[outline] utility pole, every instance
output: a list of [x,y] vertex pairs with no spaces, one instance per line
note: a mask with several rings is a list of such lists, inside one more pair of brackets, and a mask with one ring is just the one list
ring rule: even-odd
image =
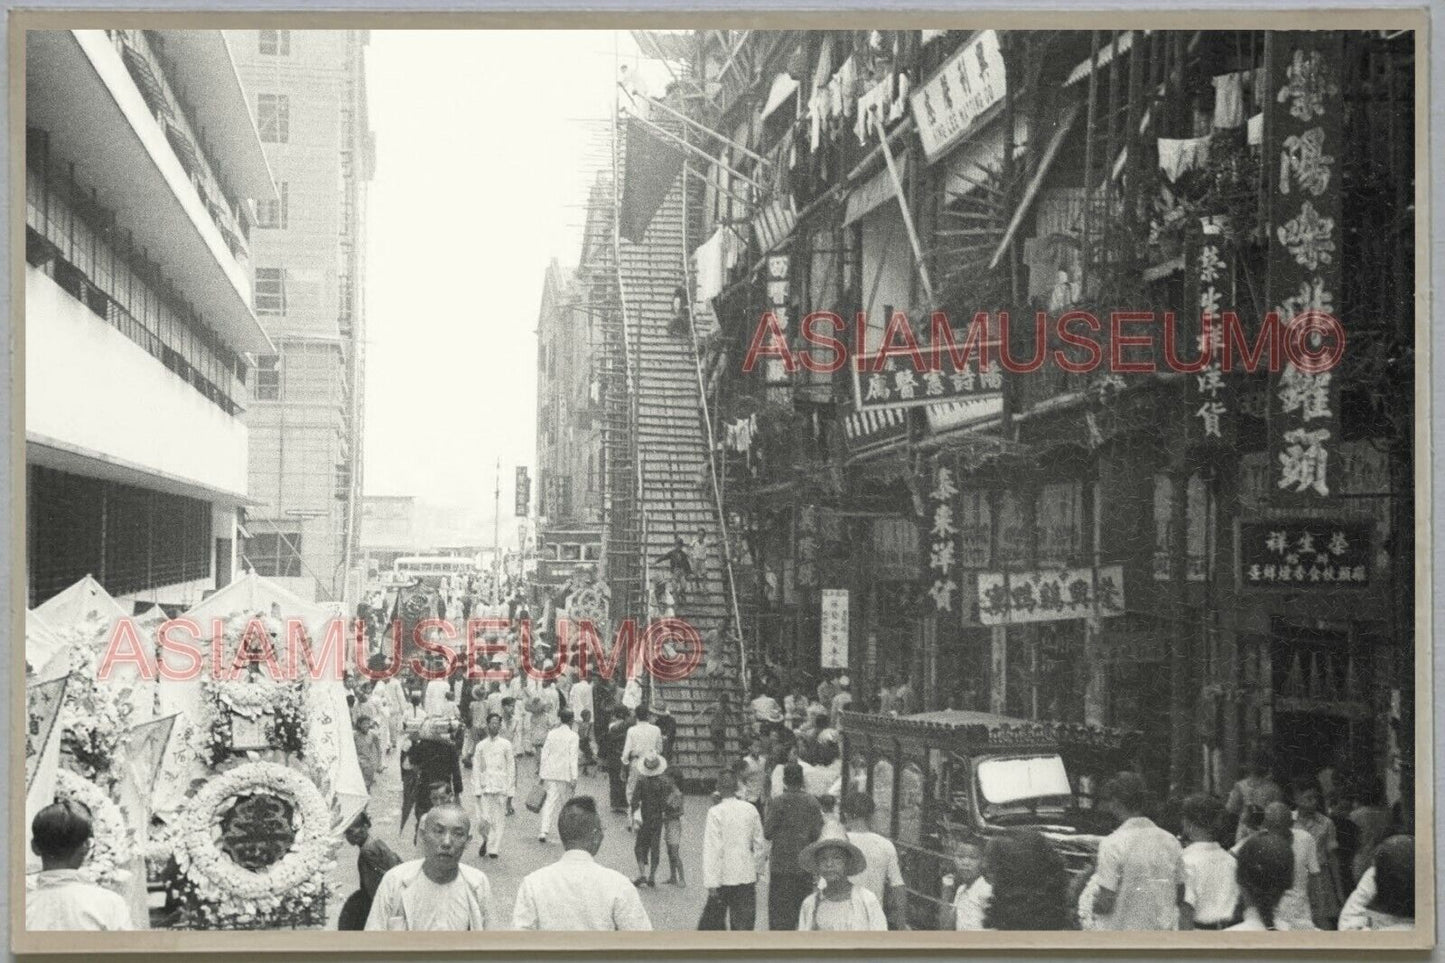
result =
[[496,463],[494,502],[494,531],[493,540],[494,562],[494,604],[502,604],[502,574],[501,555],[499,538],[500,514],[500,457]]

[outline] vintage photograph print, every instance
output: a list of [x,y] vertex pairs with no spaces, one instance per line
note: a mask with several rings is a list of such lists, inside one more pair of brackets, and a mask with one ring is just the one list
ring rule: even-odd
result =
[[11,877],[13,946],[26,951],[723,949],[1314,948],[1376,954],[1433,945],[1425,288],[1424,16],[1385,11],[1360,15],[841,17],[381,20],[357,16],[20,14],[12,18],[12,267],[16,311],[13,662]]

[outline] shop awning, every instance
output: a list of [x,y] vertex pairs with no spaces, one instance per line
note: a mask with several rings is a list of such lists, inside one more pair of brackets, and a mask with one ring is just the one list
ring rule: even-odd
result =
[[[843,226],[848,226],[870,213],[885,202],[892,201],[896,202],[896,192],[890,172],[884,167],[868,180],[850,192],[846,200]],[[908,176],[908,155],[904,155],[897,159],[900,180],[906,181]]]
[[[1091,69],[1091,60],[1087,57],[1071,72],[1064,82],[1063,86],[1069,86],[1087,78]],[[1105,67],[1113,58],[1116,45],[1111,41],[1101,41],[1096,60],[1096,70]],[[1123,31],[1118,37],[1117,52],[1120,56],[1130,50],[1136,35],[1141,31]],[[1150,31],[1143,31],[1147,35]]]

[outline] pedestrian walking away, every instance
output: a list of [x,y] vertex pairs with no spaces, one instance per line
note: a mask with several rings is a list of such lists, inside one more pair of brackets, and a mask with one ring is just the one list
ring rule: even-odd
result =
[[604,839],[604,832],[594,799],[590,796],[577,796],[564,803],[558,818],[558,833],[565,851],[560,859],[527,875],[519,886],[512,918],[513,929],[523,930],[602,931],[648,931],[653,927],[636,888],[622,873],[596,863],[595,859]]

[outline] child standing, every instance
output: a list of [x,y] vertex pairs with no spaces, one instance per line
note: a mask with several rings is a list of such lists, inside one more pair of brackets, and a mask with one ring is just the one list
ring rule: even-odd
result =
[[1193,907],[1194,929],[1222,930],[1233,924],[1240,895],[1237,880],[1236,858],[1218,843],[1225,807],[1215,796],[1200,793],[1184,799],[1181,815],[1184,834],[1191,841],[1182,851],[1186,874],[1186,900]]
[[668,882],[685,888],[685,878],[683,865],[680,853],[681,835],[681,824],[685,803],[685,799],[681,786],[682,777],[679,769],[674,769],[668,774],[672,784],[664,808],[664,836],[670,872]]
[[360,715],[355,724],[355,741],[358,760],[367,790],[371,790],[374,780],[382,765],[383,752],[376,719],[370,715]]

